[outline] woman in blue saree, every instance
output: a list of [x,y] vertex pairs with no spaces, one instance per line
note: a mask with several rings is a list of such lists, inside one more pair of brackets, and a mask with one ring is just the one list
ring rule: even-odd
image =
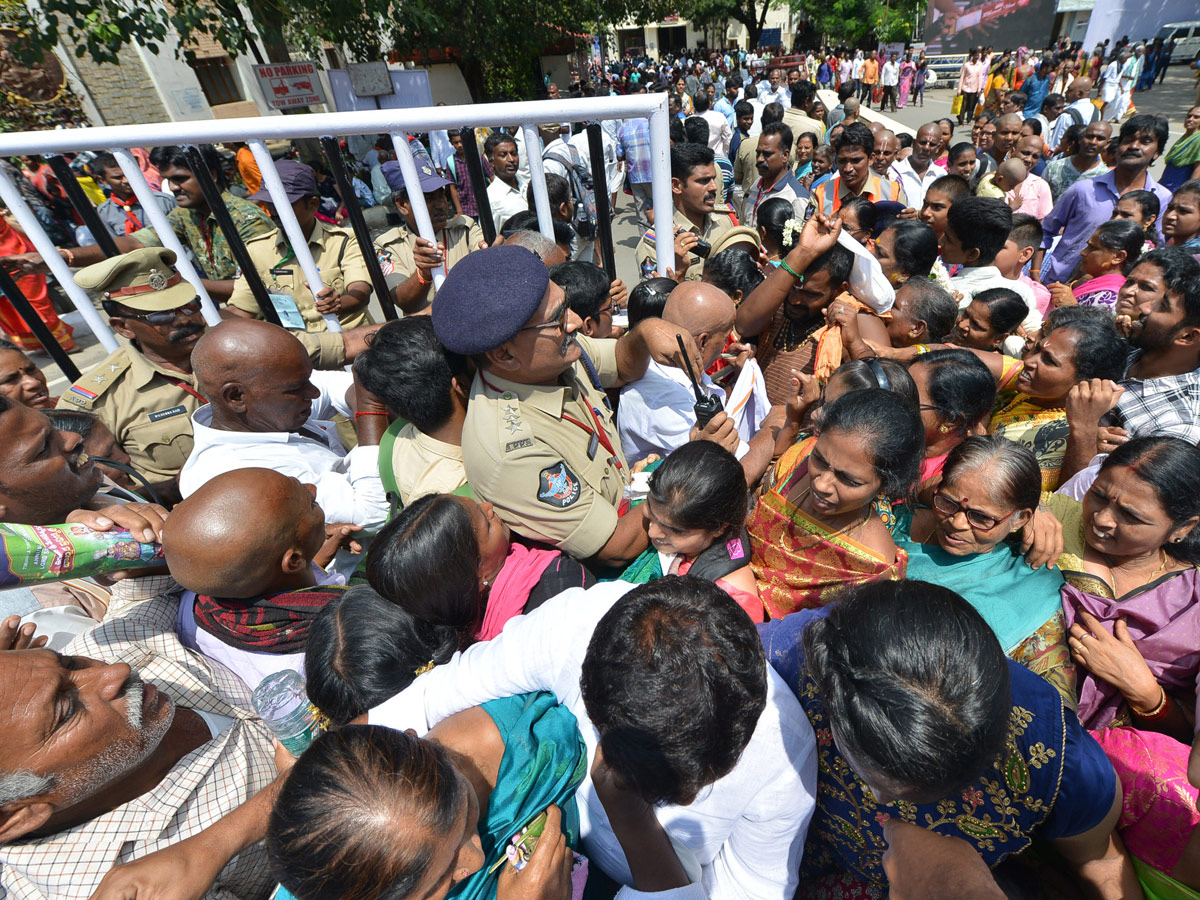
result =
[[1000,436],[970,436],[951,451],[943,471],[943,478],[932,498],[933,509],[917,509],[910,518],[899,520],[895,540],[909,555],[908,579],[931,582],[955,591],[975,608],[993,630],[1007,656],[1049,681],[1059,692],[1070,709],[1076,708],[1075,671],[1066,642],[1066,622],[1061,603],[1062,574],[1054,568],[1031,569],[1021,550],[1007,539],[1026,525],[1039,504],[1041,482],[1037,459],[1028,448]]
[[916,581],[881,582],[853,588],[838,602],[818,610],[805,610],[759,626],[769,663],[796,694],[815,732],[818,756],[817,805],[805,843],[798,898],[875,898],[886,896],[884,823],[891,817],[969,843],[990,867],[1028,847],[1035,837],[1052,841],[1078,879],[1100,896],[1137,896],[1137,877],[1112,834],[1123,799],[1111,763],[1049,684],[1005,657],[990,627],[973,607],[948,589]]

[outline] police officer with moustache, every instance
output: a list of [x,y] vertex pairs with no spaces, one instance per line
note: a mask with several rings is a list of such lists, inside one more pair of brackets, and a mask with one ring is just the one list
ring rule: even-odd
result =
[[[144,248],[86,267],[75,274],[76,283],[87,290],[98,292],[113,331],[130,342],[113,352],[64,392],[57,406],[92,411],[113,434],[118,445],[130,456],[132,465],[153,486],[164,504],[179,500],[176,478],[193,447],[190,415],[208,401],[197,391],[191,365],[191,350],[206,328],[195,289],[174,270],[175,254],[166,248]],[[366,347],[366,337],[379,326],[370,326],[340,333],[295,333],[317,368],[338,369]]]
[[[450,272],[431,310],[435,332],[448,351],[473,357],[477,365],[462,433],[463,460],[468,480],[478,500],[492,503],[502,519],[521,535],[550,543],[577,559],[591,559],[603,566],[619,566],[636,557],[649,544],[643,510],[629,512],[623,494],[631,476],[604,390],[641,378],[651,358],[666,365],[680,365],[676,333],[682,332],[688,352],[698,362],[698,354],[689,334],[658,319],[645,319],[619,339],[591,339],[577,335],[578,319],[571,314],[563,290],[551,281],[545,263],[523,246],[503,245],[471,253]],[[697,436],[727,442],[734,425],[722,412]]]

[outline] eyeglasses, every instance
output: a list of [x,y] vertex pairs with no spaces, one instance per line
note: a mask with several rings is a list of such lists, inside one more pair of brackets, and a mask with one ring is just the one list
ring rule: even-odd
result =
[[965,513],[968,523],[972,529],[982,532],[987,532],[992,530],[1015,514],[1016,509],[1002,517],[991,516],[978,510],[967,507],[963,501],[956,501],[938,490],[933,497],[933,506],[936,512],[948,518],[953,518],[960,511]]
[[567,319],[571,308],[564,302],[559,316],[549,321],[533,325],[524,326],[517,332],[544,330],[554,328],[562,331],[566,331]]
[[201,309],[201,302],[197,299],[175,309],[139,314],[128,314],[122,317],[137,319],[153,325],[162,325],[172,323],[178,315],[188,316],[193,315]]

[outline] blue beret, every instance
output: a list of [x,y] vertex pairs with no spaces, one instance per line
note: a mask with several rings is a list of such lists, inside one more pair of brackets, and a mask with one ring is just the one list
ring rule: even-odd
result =
[[497,348],[514,337],[536,312],[545,294],[549,281],[549,271],[541,259],[527,248],[513,245],[502,245],[472,252],[453,266],[437,293],[432,306],[432,318],[436,336],[449,351],[465,355],[484,353]]

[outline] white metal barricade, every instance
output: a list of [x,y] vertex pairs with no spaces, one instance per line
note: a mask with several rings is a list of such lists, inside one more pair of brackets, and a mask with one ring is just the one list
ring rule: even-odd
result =
[[[280,221],[314,297],[323,287],[321,277],[294,215],[265,142],[271,140],[390,133],[421,237],[436,242],[406,134],[464,127],[519,126],[524,129],[540,232],[554,240],[550,211],[536,129],[538,123],[590,122],[607,119],[645,117],[649,122],[653,206],[656,222],[672,222],[669,152],[669,118],[666,93],[595,98],[343,112],[300,116],[280,116],[147,124],[0,134],[0,156],[59,154],[87,150],[113,152],[163,245],[175,251],[180,274],[196,288],[208,324],[219,322],[219,313],[153,197],[149,185],[129,152],[130,148],[245,141],[252,149]],[[119,345],[85,292],[74,283],[67,265],[7,174],[0,170],[0,199],[8,206],[86,322],[108,351]],[[658,274],[665,276],[673,260],[673,234],[670,228],[655,229]],[[331,331],[341,331],[336,315],[323,318]],[[444,275],[440,271],[433,273],[439,286]],[[362,247],[363,253],[373,253],[373,247]]]

